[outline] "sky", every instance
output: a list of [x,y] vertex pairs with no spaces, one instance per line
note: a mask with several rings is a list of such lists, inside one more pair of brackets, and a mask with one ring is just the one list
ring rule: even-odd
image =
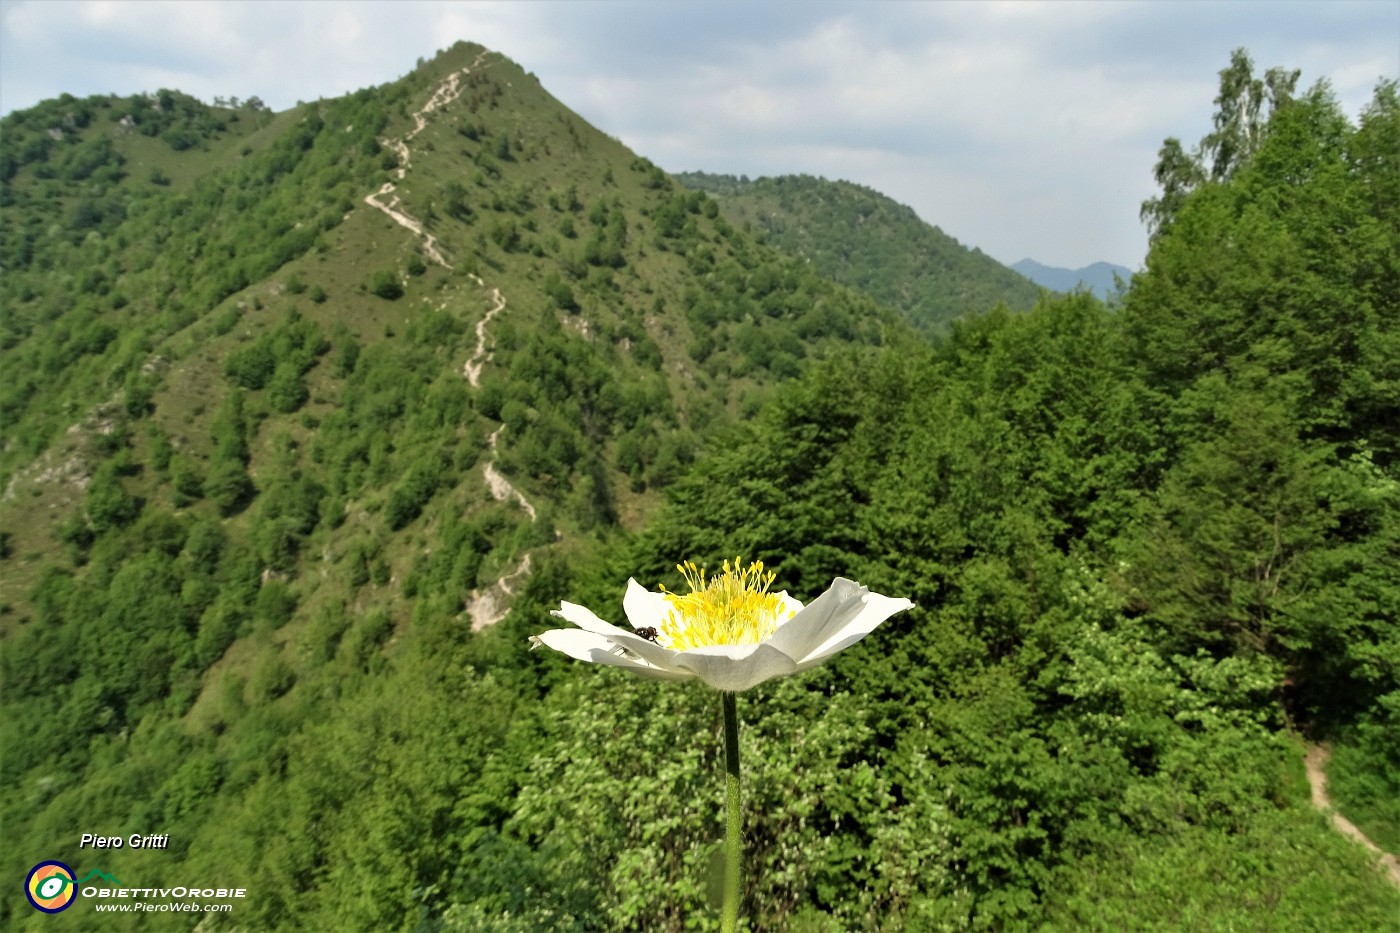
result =
[[469,2],[314,0],[0,0],[0,114],[58,96],[179,89],[202,99],[258,96],[275,110],[393,80],[458,40],[476,41],[515,60],[579,115],[669,171],[701,170],[739,175],[811,174],[868,185],[913,208],[924,220],[1007,264],[1026,258],[1072,268],[1103,260],[1138,269],[1147,249],[1138,206],[1156,192],[1151,174],[1157,150],[1169,135],[1193,144],[1209,130],[1219,73],[1236,47],[1247,47],[1259,73],[1273,66],[1301,69],[1300,90],[1326,78],[1349,117],[1355,120],[1381,78],[1400,78],[1400,0],[1232,0],[1090,0],[893,2],[889,0],[752,2]]

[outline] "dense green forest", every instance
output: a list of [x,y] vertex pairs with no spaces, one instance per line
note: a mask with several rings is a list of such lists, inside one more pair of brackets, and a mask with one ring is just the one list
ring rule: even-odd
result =
[[[461,43],[394,83],[287,111],[207,106],[177,93],[52,101],[2,121],[0,501],[0,811],[5,929],[717,930],[709,882],[722,822],[720,707],[715,695],[528,650],[563,598],[619,620],[625,580],[678,585],[677,560],[762,559],[794,595],[809,600],[840,574],[918,603],[825,667],[741,694],[748,929],[1400,929],[1400,891],[1309,802],[1302,747],[1329,741],[1333,796],[1374,841],[1400,850],[1400,120],[1394,81],[1352,123],[1322,84],[1301,95],[1279,70],[1257,79],[1242,52],[1223,73],[1214,131],[1197,147],[1163,146],[1149,257],[1119,305],[1047,294],[1022,314],[987,304],[930,339],[912,308],[839,285],[579,119],[501,55]],[[43,858],[149,885],[187,879],[248,890],[228,915],[36,914],[19,882]],[[168,849],[78,850],[82,834],[169,833]],[[481,594],[507,597],[511,611],[481,623]]]
[[752,179],[692,171],[675,176],[684,186],[714,195],[725,218],[787,252],[808,259],[826,276],[865,293],[884,306],[902,312],[916,327],[930,335],[942,335],[952,320],[1002,304],[1016,311],[1033,307],[1040,290],[1033,282],[975,249],[966,247],[938,228],[925,223],[911,209],[865,186],[802,175]]

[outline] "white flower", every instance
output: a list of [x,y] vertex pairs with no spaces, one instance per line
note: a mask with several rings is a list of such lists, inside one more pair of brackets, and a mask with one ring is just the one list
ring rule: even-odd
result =
[[623,667],[652,678],[671,680],[698,678],[714,689],[739,693],[767,680],[807,670],[862,639],[890,616],[915,605],[908,599],[887,597],[842,577],[806,606],[784,593],[768,593],[774,574],[764,574],[761,562],[744,568],[738,558],[709,580],[693,563],[679,567],[693,590],[684,595],[646,590],[634,580],[629,580],[623,604],[632,632],[605,621],[583,606],[563,601],[553,613],[578,627],[547,631],[530,639],[536,647],[543,644],[579,660]]

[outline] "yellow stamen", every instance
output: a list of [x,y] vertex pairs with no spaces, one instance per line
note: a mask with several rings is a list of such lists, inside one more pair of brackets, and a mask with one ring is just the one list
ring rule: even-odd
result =
[[692,591],[682,596],[661,589],[673,611],[660,625],[660,632],[669,639],[669,647],[680,650],[712,645],[756,644],[769,638],[787,615],[782,598],[767,591],[776,577],[772,571],[765,573],[762,562],[754,562],[745,567],[737,556],[733,562],[725,561],[722,573],[707,579],[705,570],[690,562],[677,566]]

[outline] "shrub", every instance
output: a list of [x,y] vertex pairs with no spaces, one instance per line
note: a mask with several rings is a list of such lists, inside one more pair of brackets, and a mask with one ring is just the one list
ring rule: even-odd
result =
[[370,287],[371,293],[385,300],[396,300],[404,295],[404,290],[393,271],[381,270],[372,276]]

